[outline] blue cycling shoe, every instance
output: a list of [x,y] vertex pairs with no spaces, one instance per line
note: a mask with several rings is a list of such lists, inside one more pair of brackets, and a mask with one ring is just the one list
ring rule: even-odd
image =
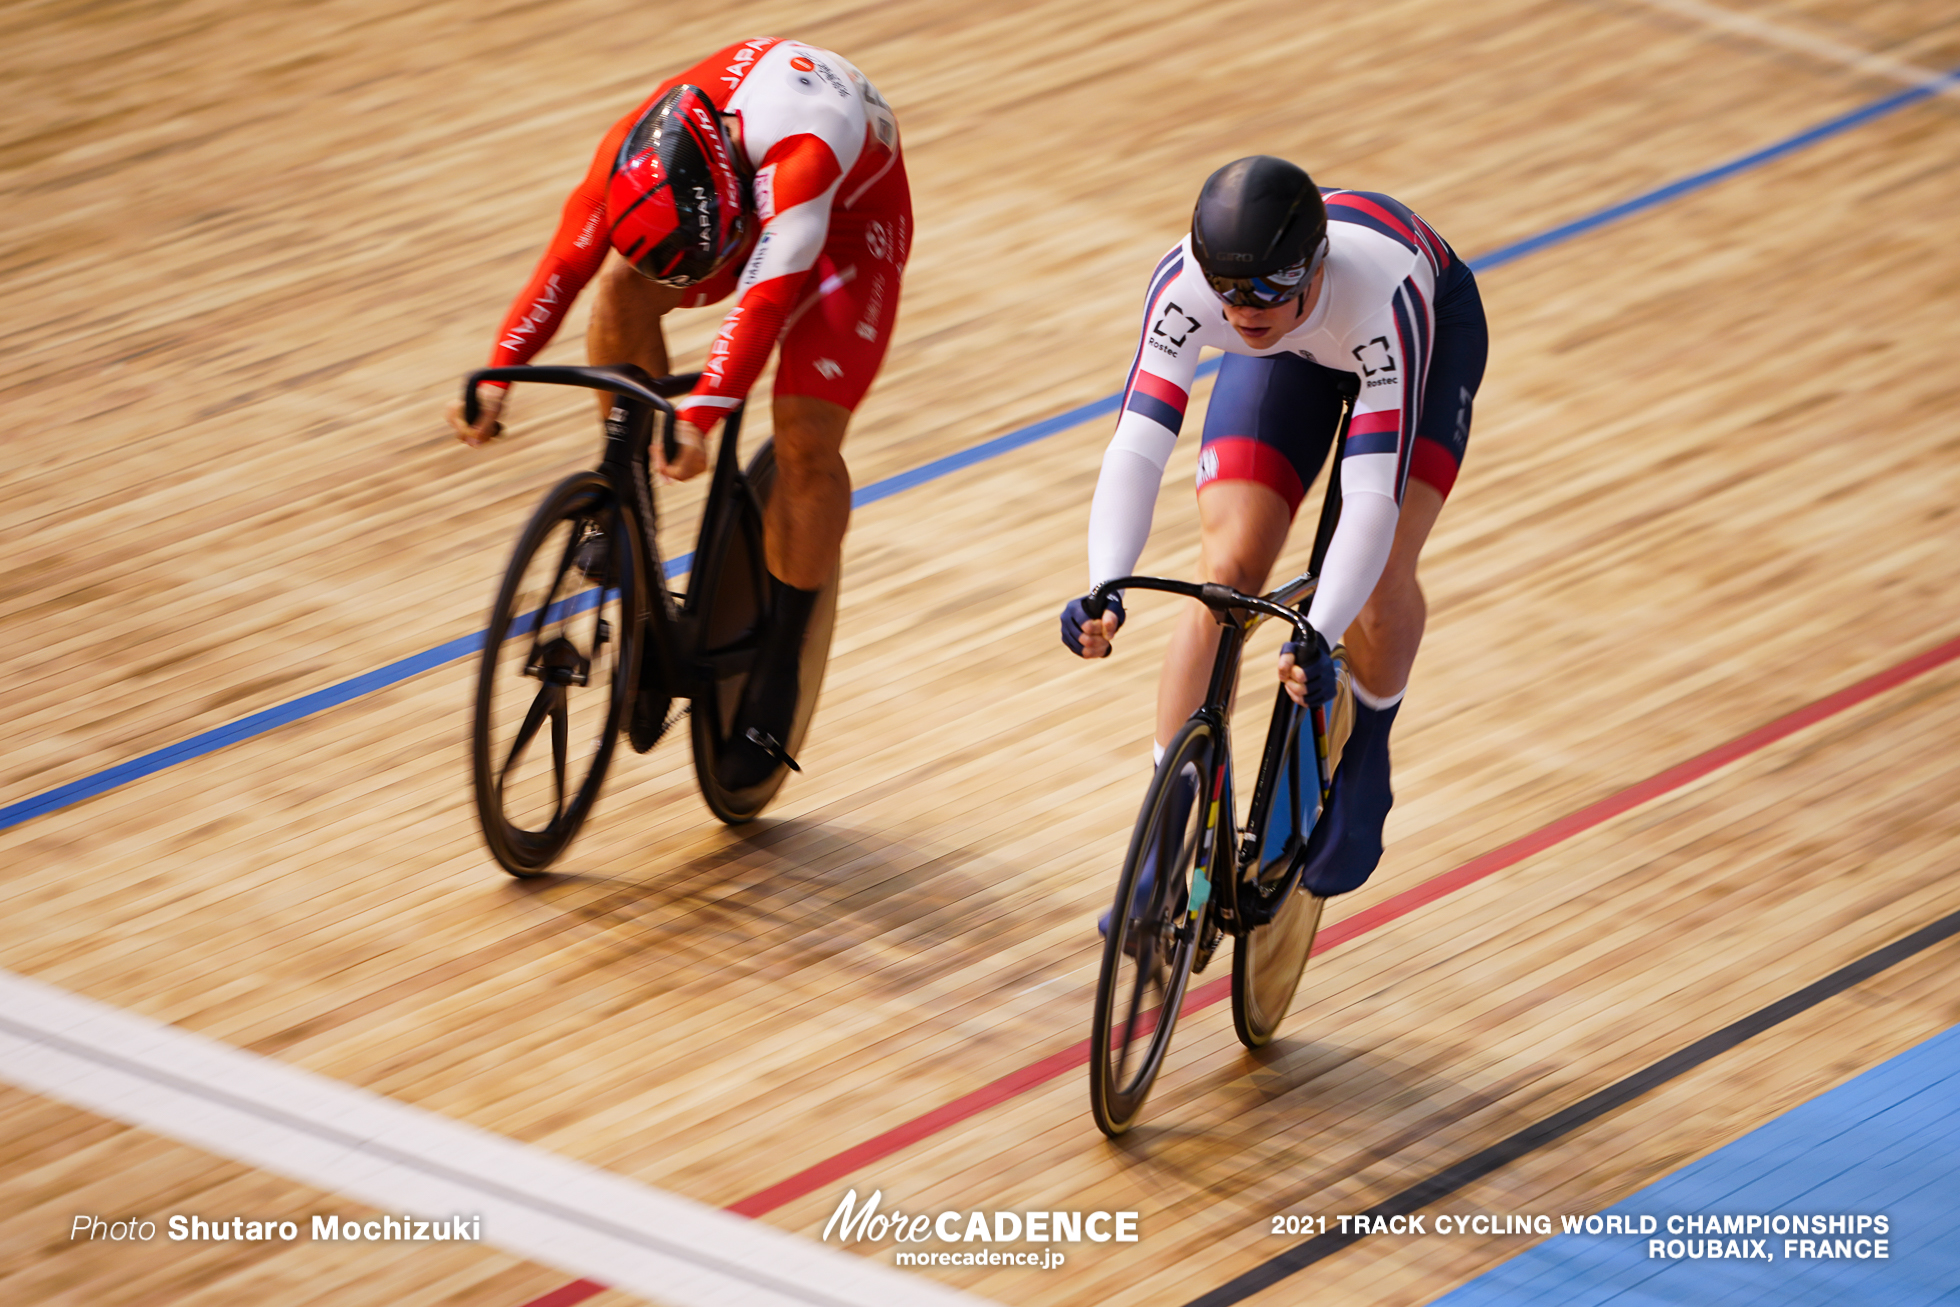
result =
[[[1174,785],[1166,799],[1166,821],[1163,828],[1178,832],[1180,836],[1186,833],[1191,808],[1199,788],[1200,781],[1195,768],[1188,763],[1183,770],[1182,784]],[[1144,852],[1133,902],[1147,905],[1152,900],[1157,875],[1158,847],[1154,842]],[[1112,913],[1106,910],[1098,919],[1098,934],[1107,938]],[[1180,884],[1178,892],[1181,901],[1188,893],[1188,887]]]
[[1401,702],[1379,710],[1355,701],[1353,726],[1332,781],[1328,808],[1309,834],[1302,883],[1310,892],[1323,897],[1349,892],[1364,884],[1376,868],[1383,853],[1382,830],[1393,800],[1390,782],[1389,734]]

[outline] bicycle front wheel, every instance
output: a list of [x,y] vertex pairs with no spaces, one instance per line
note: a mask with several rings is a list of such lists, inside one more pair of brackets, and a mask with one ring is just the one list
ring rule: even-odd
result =
[[542,874],[570,844],[596,803],[623,721],[631,706],[640,639],[632,524],[604,476],[584,471],[552,489],[519,538],[491,615],[480,660],[472,736],[474,793],[485,842],[500,865],[518,877]]
[[1125,858],[1106,932],[1091,1033],[1091,1106],[1097,1126],[1112,1138],[1133,1126],[1164,1060],[1191,971],[1205,913],[1188,911],[1192,871],[1216,846],[1216,832],[1209,830],[1217,737],[1210,724],[1195,718],[1181,728],[1153,775]]

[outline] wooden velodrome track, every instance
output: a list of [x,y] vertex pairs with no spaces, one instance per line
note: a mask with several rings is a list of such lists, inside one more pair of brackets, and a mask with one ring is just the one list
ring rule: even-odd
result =
[[[478,630],[508,543],[543,487],[596,452],[582,397],[520,394],[516,438],[472,454],[439,426],[439,406],[480,358],[600,131],[657,79],[740,35],[793,34],[856,60],[900,113],[919,223],[896,344],[848,447],[860,487],[1111,393],[1128,365],[1141,286],[1210,168],[1260,150],[1407,201],[1472,258],[1777,142],[1960,62],[1960,20],[1939,0],[1403,0],[1375,5],[753,4],[748,5],[205,3],[17,3],[0,12],[6,456],[0,498],[6,805]],[[1053,616],[1084,579],[1083,526],[1109,419],[1097,419],[862,508],[853,521],[836,646],[803,776],[753,829],[722,829],[697,800],[683,744],[627,757],[561,877],[514,884],[482,852],[464,772],[469,663],[460,660],[0,831],[0,967],[717,1207],[740,1201],[1073,1045],[1086,1034],[1100,911],[1142,787],[1168,604],[1141,603],[1110,664],[1079,665],[1058,647]],[[1465,471],[1424,560],[1432,623],[1396,739],[1398,798],[1382,871],[1329,914],[1337,924],[1578,810],[1960,635],[1959,348],[1960,99],[1939,94],[1483,274],[1494,347]],[[1030,1085],[764,1209],[767,1223],[813,1239],[847,1188],[906,1209],[1137,1209],[1139,1242],[1073,1247],[1066,1268],[932,1272],[1003,1304],[1183,1303],[1274,1256],[1272,1213],[1356,1211],[1959,906],[1960,663],[1946,662],[1432,902],[1384,911],[1316,961],[1281,1041],[1257,1057],[1239,1050],[1222,1003],[1187,1017],[1143,1125],[1114,1146],[1092,1128],[1080,1069]],[[574,1277],[485,1245],[71,1243],[71,1217],[350,1211],[348,1199],[6,1083],[0,1086],[0,1283],[9,1302],[524,1304]],[[1437,1211],[1593,1211],[1960,1019],[1949,940],[1454,1194]],[[1255,1301],[1424,1302],[1528,1245],[1522,1237],[1363,1240]],[[1196,564],[1189,436],[1168,475],[1146,568],[1187,575]],[[698,312],[678,330],[679,358],[698,360],[717,315]],[[547,357],[579,359],[582,314]]]

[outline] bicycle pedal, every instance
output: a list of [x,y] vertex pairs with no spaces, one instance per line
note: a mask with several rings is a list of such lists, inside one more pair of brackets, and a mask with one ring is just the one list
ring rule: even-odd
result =
[[798,763],[773,736],[765,733],[754,727],[749,727],[745,733],[746,739],[770,757],[794,772],[800,773],[802,769]]
[[580,542],[574,553],[573,566],[590,584],[603,589],[611,586],[611,573],[610,543],[604,532],[594,530]]

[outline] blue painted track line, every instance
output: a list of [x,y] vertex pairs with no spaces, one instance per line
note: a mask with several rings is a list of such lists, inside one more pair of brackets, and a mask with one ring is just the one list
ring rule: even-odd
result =
[[[479,651],[483,632],[476,632],[230,723],[0,809],[0,832],[5,830],[249,738],[365,696]],[[1960,79],[1958,68],[1929,83],[1878,100],[1751,153],[1468,260],[1475,271],[1484,272],[1593,231],[1856,128],[1936,95]],[[1121,394],[1112,394],[862,488],[853,494],[853,507],[858,509],[1117,411]],[[669,579],[685,572],[693,559],[690,553],[667,564]],[[1218,359],[1200,365],[1200,377],[1216,372]]]
[[1513,243],[1470,260],[1473,271],[1482,272],[1516,260],[1543,249],[1661,205],[1849,131],[1938,94],[1960,82],[1960,69],[1954,69],[1928,82],[1855,109],[1757,151],[1678,180],[1592,214]]

